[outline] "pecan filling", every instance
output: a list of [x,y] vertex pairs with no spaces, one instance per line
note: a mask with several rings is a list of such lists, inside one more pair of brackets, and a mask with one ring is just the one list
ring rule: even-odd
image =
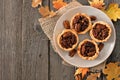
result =
[[72,47],[77,41],[76,37],[73,33],[69,32],[65,32],[60,38],[60,43],[63,48],[72,48]]
[[72,25],[73,29],[74,29],[78,32],[82,32],[83,31],[87,28],[89,24],[89,20],[84,16],[80,15],[78,15],[74,17]]
[[91,42],[86,41],[86,42],[82,44],[81,49],[81,55],[83,55],[85,57],[93,57],[91,56],[95,55],[96,51],[95,45]]
[[100,40],[104,40],[109,34],[108,35],[109,31],[109,29],[105,26],[107,25],[100,24],[96,24],[93,29],[93,36],[98,39]]

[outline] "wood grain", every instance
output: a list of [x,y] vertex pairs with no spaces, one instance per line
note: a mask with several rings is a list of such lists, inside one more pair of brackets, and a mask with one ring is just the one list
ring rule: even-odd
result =
[[[65,66],[67,65],[62,64],[62,60],[63,61],[57,53],[55,52],[54,51],[51,45],[50,44],[50,48],[48,49],[50,49],[49,54],[50,58],[49,59],[50,62],[48,63],[50,63],[49,70],[50,68],[49,72],[49,76],[50,80],[74,80],[74,76],[75,68],[70,66]],[[54,9],[52,6],[52,0],[50,0],[50,9]],[[66,2],[70,2],[70,0],[65,0]]]
[[108,59],[108,62],[111,62],[120,61],[120,26],[119,28],[120,24],[120,20],[116,21],[118,22],[114,22],[114,26],[116,31],[116,42],[115,47],[111,55]]
[[[48,80],[48,39],[42,31],[41,28],[36,28],[39,29],[40,33],[39,35],[34,29],[34,27],[41,27],[37,25],[39,24],[38,21],[39,16],[40,18],[38,11],[35,9],[31,7],[31,1],[27,0],[23,0],[22,18],[22,80]],[[48,1],[46,0],[44,0],[44,4],[48,5]],[[44,36],[44,40],[43,38]]]
[[[38,14],[38,10],[31,7],[31,0],[0,0],[0,46],[0,80],[74,80],[74,67],[68,66],[66,66],[62,64],[62,60],[57,53],[55,53],[50,43],[50,42],[42,30],[37,19],[41,17],[39,13]],[[116,30],[117,35],[115,48],[114,49],[111,55],[108,60],[108,62],[120,61],[120,35],[120,20],[116,21],[118,22],[113,22]],[[47,5],[50,6],[50,9],[53,9],[51,0],[43,0],[43,5]],[[119,0],[105,0],[106,5],[107,5],[112,2],[115,2],[120,4]],[[88,4],[87,0],[77,0],[83,4]],[[73,1],[71,0],[64,0],[68,2]]]
[[[2,21],[0,21],[1,22],[3,23],[0,24],[1,30],[0,28],[1,36],[0,35],[1,43],[1,60],[2,58],[1,63],[1,80],[15,80],[19,77],[20,80],[21,78],[21,74],[20,67],[22,66],[19,66],[21,61],[20,57],[21,53],[21,37],[22,39],[21,34],[21,11],[22,1],[17,1],[19,0],[14,1],[10,0],[0,0],[2,11],[1,10],[2,14],[3,15],[0,15]],[[17,6],[19,7],[14,7]]]
[[3,32],[4,20],[4,9],[3,5],[4,7],[3,0],[0,0],[0,11],[1,9],[0,14],[0,46],[1,44],[0,49],[0,79],[2,80],[2,72],[3,70],[2,69],[3,65],[2,67],[3,63],[2,61],[3,59],[2,54],[3,56],[2,52],[3,54],[2,44],[3,46],[3,36],[2,32],[3,34],[2,30]]
[[67,65],[62,64],[62,59],[58,56],[57,52],[56,54],[52,48],[52,45],[50,48],[50,80],[74,80],[74,76],[75,68],[70,66],[65,66]]

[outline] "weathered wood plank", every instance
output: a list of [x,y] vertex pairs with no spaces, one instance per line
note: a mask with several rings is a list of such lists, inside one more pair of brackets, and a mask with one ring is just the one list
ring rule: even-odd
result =
[[108,60],[108,62],[109,62],[113,61],[111,62],[120,61],[120,20],[116,21],[118,22],[114,22],[114,24],[116,31],[116,42],[115,47],[111,55]]
[[[50,68],[49,72],[49,76],[50,80],[74,80],[74,69],[76,68],[69,66],[65,66],[67,65],[62,64],[62,60],[63,61],[57,53],[55,53],[51,45],[50,44],[50,49],[49,56],[50,54],[49,62],[50,60],[50,64],[49,68],[50,66],[49,70]],[[52,6],[52,0],[50,0],[50,9],[54,9]],[[68,2],[71,0],[66,0]]]
[[0,50],[1,58],[1,80],[17,80],[18,78],[21,79],[21,66],[18,65],[20,65],[20,61],[21,61],[19,57],[20,57],[21,53],[22,52],[20,52],[22,48],[21,47],[21,10],[22,0],[20,1],[21,0],[12,1],[14,0],[10,0],[4,1],[6,0],[1,0],[0,4],[2,9],[1,12],[1,16],[0,14],[1,19],[1,23],[0,25],[1,29],[0,30],[1,34],[0,38],[1,46],[1,52]]
[[[39,27],[41,26],[38,26],[39,22],[38,24],[38,19],[40,16],[37,9],[32,8],[31,5],[31,1],[27,0],[23,0],[22,21],[22,57],[23,55],[22,60],[22,80],[48,80],[48,40],[44,33],[42,32],[41,28],[38,28]],[[40,34],[39,34],[33,29],[34,27],[38,27],[36,28],[40,31]],[[48,5],[47,4],[48,0],[44,0],[44,4]],[[46,40],[43,40],[43,36],[44,38]]]
[[52,50],[52,45],[50,48],[50,54],[49,52],[50,56],[50,80],[74,80],[74,69],[76,68],[69,66],[65,66],[67,65],[62,64],[62,60],[58,54],[54,52],[53,48]]
[[3,0],[0,0],[0,11],[1,9],[0,14],[0,46],[1,44],[0,49],[0,79],[2,80],[2,70],[3,60],[2,55],[3,51],[2,50],[3,40],[2,36],[3,37],[2,33],[4,25],[4,7]]
[[76,0],[79,2],[84,5],[88,5],[88,1],[86,0]]

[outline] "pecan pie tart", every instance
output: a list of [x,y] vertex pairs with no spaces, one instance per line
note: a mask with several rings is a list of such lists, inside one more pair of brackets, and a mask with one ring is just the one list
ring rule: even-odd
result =
[[71,28],[75,30],[78,34],[84,34],[89,30],[91,29],[91,20],[89,16],[83,13],[78,13],[74,15],[71,20],[70,24]]
[[111,34],[111,29],[108,23],[102,21],[98,21],[94,23],[91,30],[90,31],[90,35],[93,40],[97,42],[104,42],[108,40],[110,38]]
[[57,40],[58,44],[60,48],[66,51],[71,51],[72,50],[77,46],[78,42],[79,39],[77,34],[74,30],[70,29],[67,29],[63,30],[61,34],[58,35]]
[[78,48],[77,52],[79,56],[83,59],[88,60],[93,60],[97,58],[99,54],[99,49],[97,43],[95,41],[87,39],[86,39],[81,42],[80,43],[78,47]]

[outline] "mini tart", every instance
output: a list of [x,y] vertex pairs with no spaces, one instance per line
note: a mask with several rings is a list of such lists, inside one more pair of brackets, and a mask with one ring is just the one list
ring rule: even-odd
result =
[[75,30],[78,34],[84,34],[91,29],[91,20],[89,16],[83,13],[78,13],[74,15],[71,20],[70,24],[71,28]]
[[70,29],[66,29],[64,30],[63,30],[61,34],[58,35],[57,40],[58,44],[60,48],[66,51],[71,51],[72,50],[77,46],[79,39],[77,34],[74,30]]
[[88,60],[93,60],[97,58],[99,54],[99,49],[97,43],[95,41],[87,39],[86,39],[81,42],[80,43],[78,47],[78,48],[77,52],[79,56],[83,59]]
[[110,38],[112,30],[111,29],[109,25],[110,24],[105,23],[107,22],[100,21],[98,21],[94,23],[91,30],[90,31],[90,35],[93,40],[97,42],[104,42],[108,40]]

